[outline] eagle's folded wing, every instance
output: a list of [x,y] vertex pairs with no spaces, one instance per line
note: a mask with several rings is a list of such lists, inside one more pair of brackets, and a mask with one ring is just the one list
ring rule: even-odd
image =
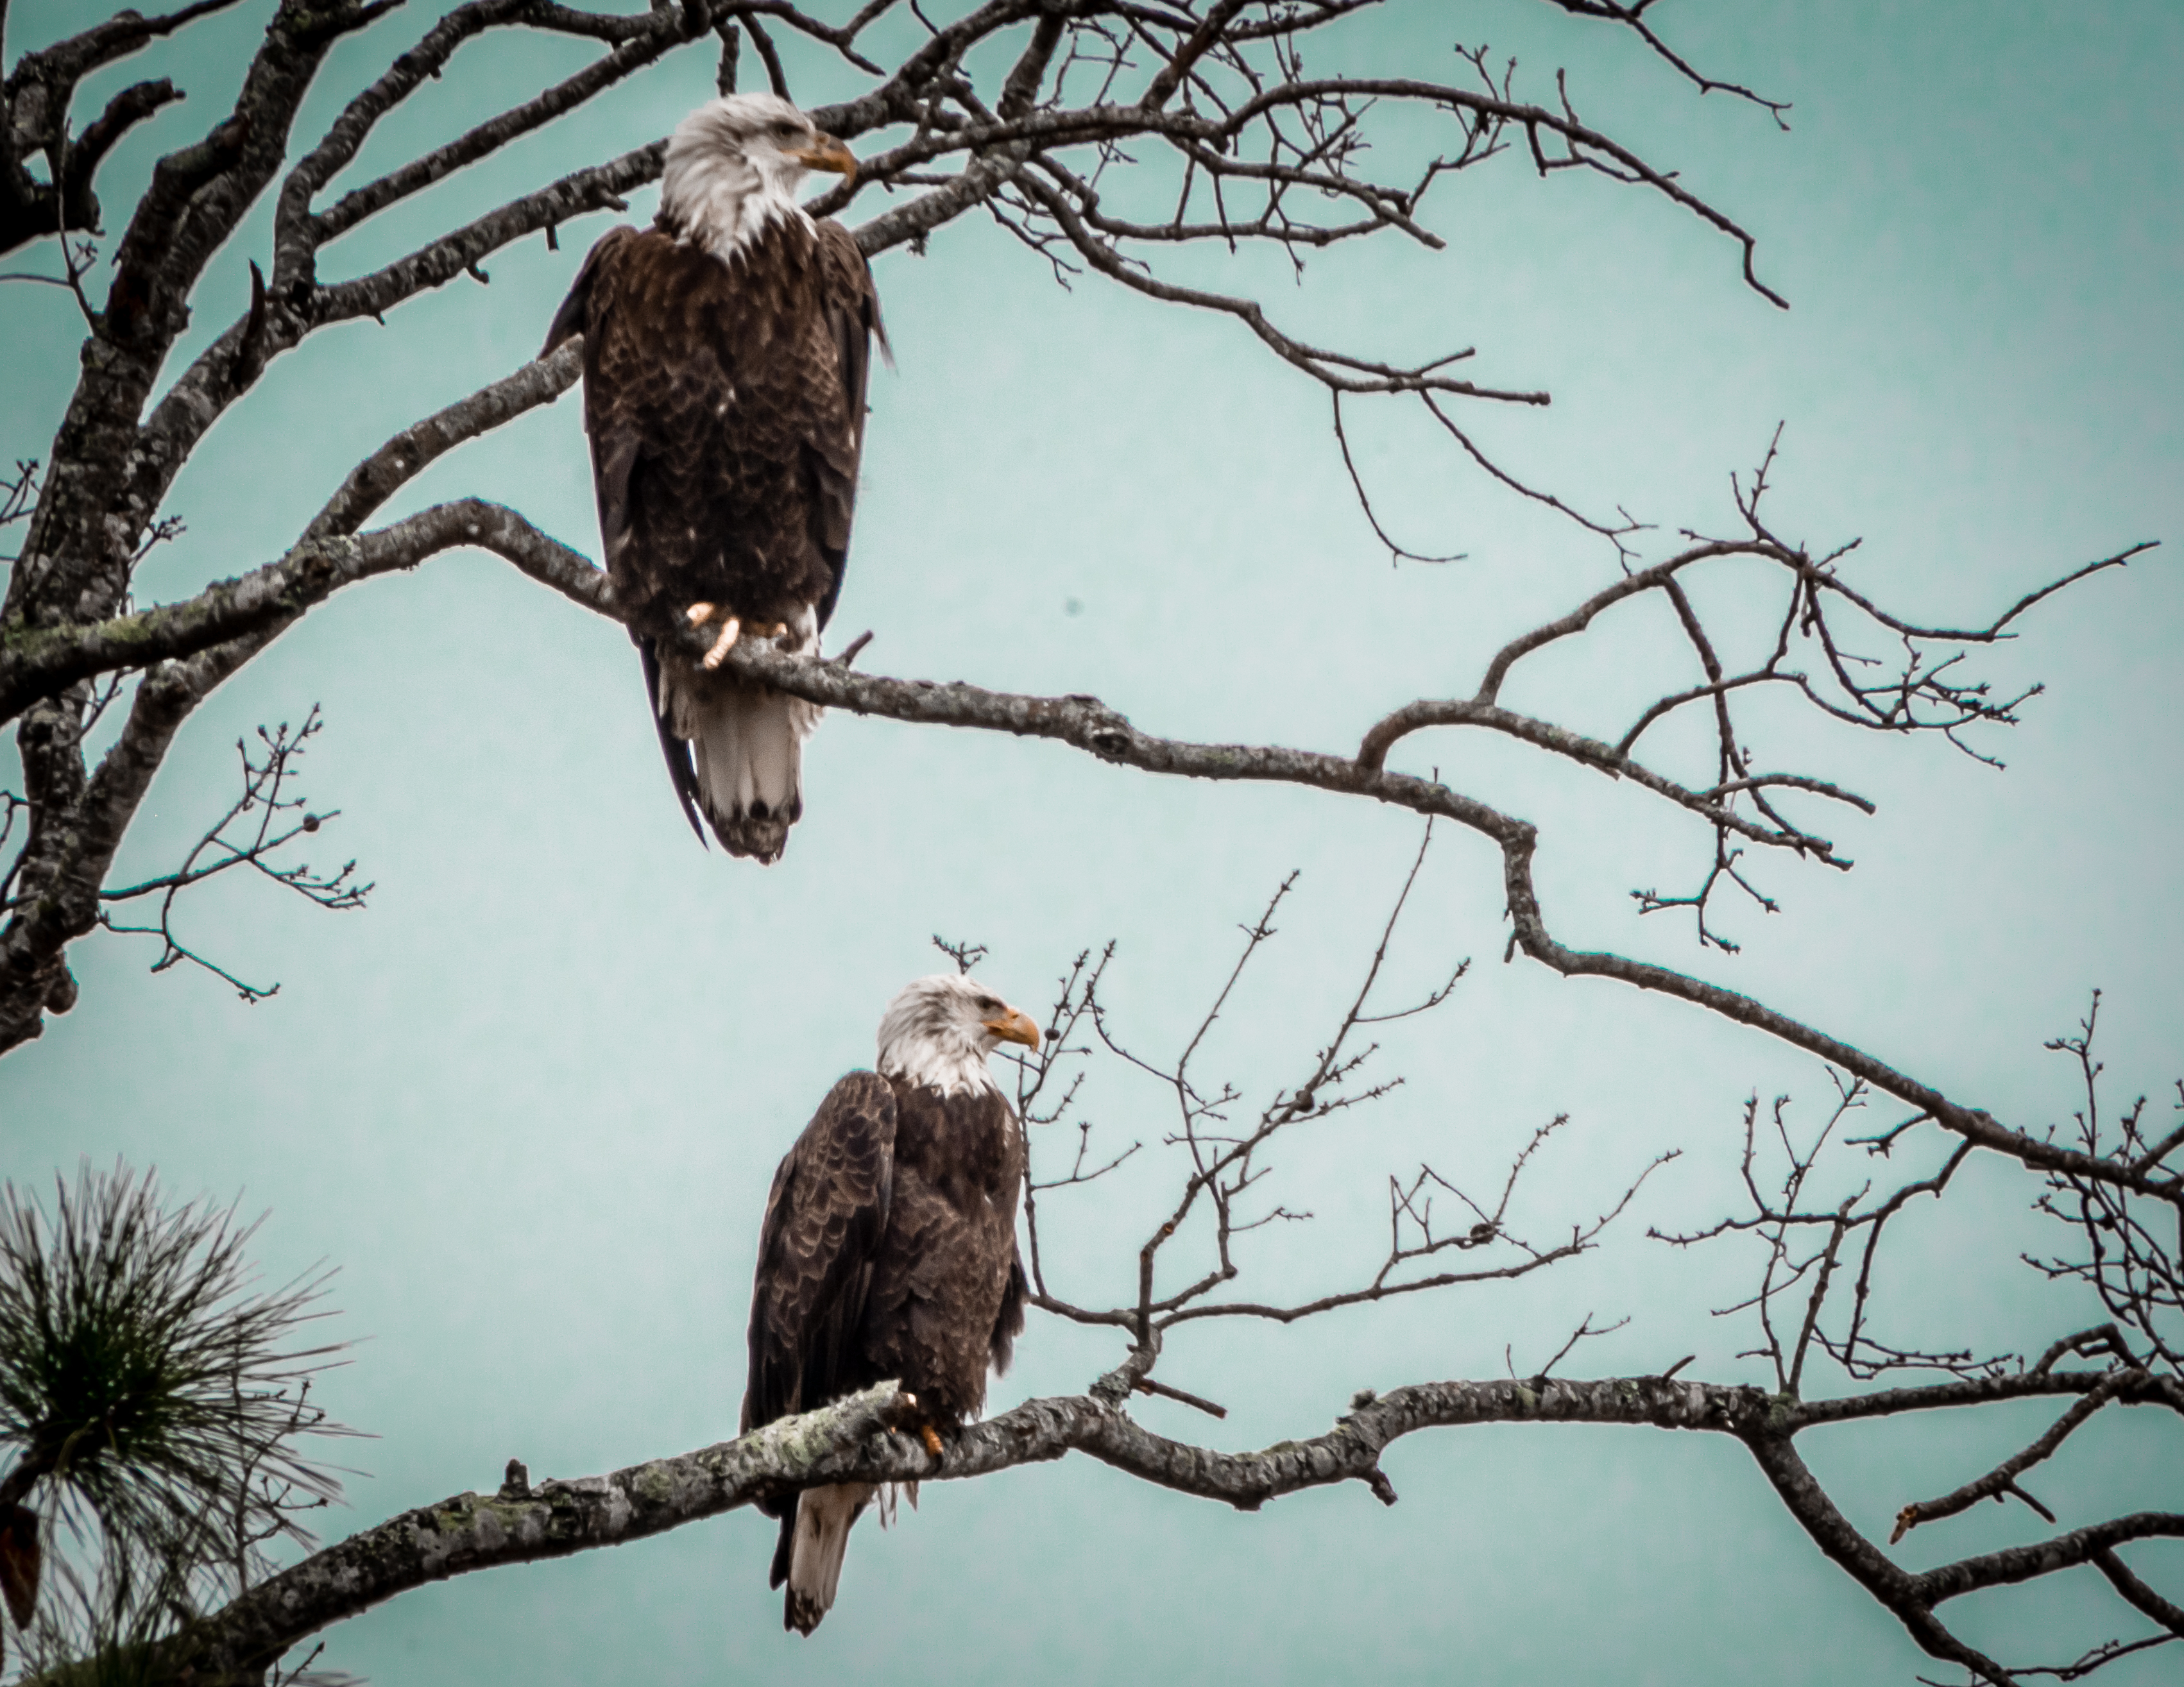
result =
[[892,1198],[896,1105],[891,1086],[876,1073],[860,1072],[847,1075],[833,1087],[776,1173],[762,1224],[749,1334],[749,1368],[741,1423],[745,1432],[781,1417],[815,1408],[850,1389],[878,1379],[864,1376],[857,1338],[871,1278],[872,1261],[887,1228]]
[[[876,335],[886,347],[877,297],[864,257],[850,230],[829,219],[816,225],[822,303],[842,403],[838,409],[816,409],[805,444],[807,471],[811,476],[811,537],[833,573],[832,584],[818,604],[818,624],[824,628],[839,598],[846,568],[866,409],[871,342]],[[811,390],[824,391],[834,384],[814,380]]]

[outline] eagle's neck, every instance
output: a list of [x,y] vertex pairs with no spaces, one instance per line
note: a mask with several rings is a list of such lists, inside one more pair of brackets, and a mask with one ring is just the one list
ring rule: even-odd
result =
[[794,184],[757,167],[740,153],[705,151],[671,157],[663,177],[660,220],[677,238],[729,263],[746,252],[777,223],[809,231],[816,227],[793,197]]
[[937,1033],[920,1029],[882,1044],[877,1066],[883,1076],[916,1086],[930,1086],[945,1097],[1000,1092],[989,1069],[982,1038],[963,1035],[951,1027]]

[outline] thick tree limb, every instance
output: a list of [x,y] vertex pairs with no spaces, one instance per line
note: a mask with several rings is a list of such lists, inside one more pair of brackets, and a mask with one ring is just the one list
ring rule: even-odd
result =
[[[482,541],[593,608],[601,603],[572,555],[510,516],[476,506],[337,546],[403,472],[387,453],[365,466],[289,556],[185,604],[128,614],[131,572],[176,476],[207,431],[280,355],[324,326],[387,309],[468,273],[510,242],[606,207],[660,173],[658,142],[512,200],[364,276],[322,285],[316,259],[323,244],[538,127],[733,14],[766,51],[761,15],[827,45],[870,81],[864,94],[814,115],[844,137],[903,125],[908,137],[867,160],[855,187],[928,189],[863,225],[866,252],[913,242],[966,210],[1034,189],[1024,167],[1034,160],[1059,183],[1072,230],[1121,281],[1145,283],[1114,242],[1137,237],[1235,238],[1254,229],[1221,203],[1222,182],[1267,198],[1263,232],[1310,245],[1325,230],[1282,209],[1283,195],[1328,193],[1363,212],[1351,232],[1393,226],[1433,242],[1415,215],[1422,195],[1452,163],[1437,160],[1410,185],[1358,175],[1363,109],[1377,99],[1429,104],[1448,115],[1468,164],[1501,151],[1501,126],[1527,134],[1540,169],[1587,168],[1661,192],[1747,243],[1736,225],[1563,108],[1524,103],[1470,52],[1479,89],[1412,78],[1305,79],[1297,42],[1358,8],[1345,0],[1290,8],[1221,0],[1203,11],[991,0],[940,25],[889,71],[863,57],[855,42],[894,3],[869,0],[838,26],[782,0],[722,8],[706,0],[668,0],[639,12],[587,12],[550,0],[467,0],[448,9],[347,103],[316,143],[292,149],[292,125],[332,43],[384,16],[393,0],[279,0],[225,120],[161,160],[123,236],[103,311],[92,312],[94,350],[56,438],[43,493],[0,610],[0,719],[55,705],[53,721],[20,737],[31,822],[18,884],[82,888],[99,875],[82,844],[113,828],[47,802],[88,792],[74,688],[107,672],[148,671],[157,677],[105,770],[109,799],[142,786],[122,769],[298,612],[345,582],[416,560],[474,523]],[[315,209],[389,115],[443,71],[465,42],[508,26],[588,36],[609,49],[588,67]],[[126,90],[70,149],[64,130],[68,79],[231,0],[200,0],[159,19],[124,14],[20,65],[6,84],[5,148],[45,148],[53,181],[81,188],[118,135],[172,95],[159,81]],[[268,264],[253,264],[248,306],[154,404],[152,391],[211,257],[282,170]],[[0,1048],[35,1033],[43,1011],[74,998],[57,948],[87,911],[74,890],[0,933]],[[1067,148],[1109,160],[1133,136],[1159,141],[1184,168],[1185,192],[1173,228],[1135,233],[1098,211],[1101,164],[1080,176],[1057,155]],[[1242,315],[1271,345],[1321,378],[1357,390],[1476,390],[1443,376],[1287,340],[1248,302],[1171,289],[1161,296]],[[1123,97],[1125,42],[1154,48],[1140,97]],[[968,56],[1004,44],[1012,52],[986,102]],[[1211,182],[1218,219],[1187,218],[1191,180]],[[1708,813],[1767,799],[1757,787],[1698,799]],[[1089,101],[1069,85],[1115,49]],[[960,175],[937,181],[923,167],[967,154]],[[1767,842],[1816,841],[1762,827]],[[20,184],[0,170],[0,198]]]
[[346,583],[414,565],[449,545],[478,542],[595,608],[604,583],[590,564],[519,521],[511,526],[499,506],[465,499],[351,543],[343,543],[393,493],[447,451],[564,393],[582,375],[580,339],[402,431],[359,465],[286,556],[239,578],[217,583],[192,599],[88,626],[0,631],[0,721],[92,675],[186,656],[298,615]]
[[638,1539],[749,1504],[768,1495],[833,1478],[838,1469],[903,1462],[908,1452],[861,1454],[860,1445],[873,1437],[914,1449],[917,1462],[927,1462],[922,1445],[884,1434],[902,1397],[889,1382],[812,1413],[781,1419],[737,1440],[596,1477],[504,1487],[495,1495],[465,1493],[401,1515],[320,1552],[260,1584],[177,1642],[176,1675],[190,1671],[219,1679],[265,1668],[299,1640],[410,1589],[477,1570],[549,1558]]
[[[2184,1178],[2137,1169],[2008,1127],[1850,1044],[1742,994],[1672,969],[1616,954],[1570,949],[1551,934],[1532,882],[1536,827],[1438,782],[1365,766],[1355,759],[1278,746],[1193,743],[1146,734],[1095,697],[1054,698],[995,693],[965,683],[895,680],[825,662],[787,657],[746,644],[728,658],[740,671],[817,704],[921,724],[966,727],[1059,740],[1107,761],[1168,776],[1291,783],[1377,800],[1455,821],[1494,842],[1502,851],[1514,947],[1568,976],[1600,976],[1681,999],[1805,1050],[1930,1115],[1947,1131],[2033,1166],[2089,1178],[2184,1204]],[[408,566],[450,545],[475,542],[496,551],[573,600],[610,615],[603,575],[511,511],[476,499],[439,506],[347,547],[294,559],[295,579],[280,582],[315,603],[343,582]],[[249,610],[270,626],[292,614],[269,590],[250,594]],[[1534,741],[1559,751],[1555,729],[1544,729]],[[1574,758],[1599,765],[1580,739]],[[243,614],[231,598],[222,613]],[[694,634],[688,654],[700,654]]]
[[125,8],[91,28],[41,51],[25,55],[8,80],[10,86],[36,81],[49,84],[77,81],[92,70],[135,52],[151,42],[204,16],[232,7],[238,0],[195,0],[170,13],[148,17],[132,8]]
[[[170,13],[150,18],[130,9],[50,47],[24,56],[0,86],[0,254],[41,238],[99,228],[100,210],[92,184],[98,165],[125,131],[181,95],[164,79],[125,88],[71,142],[67,134],[68,109],[83,77],[203,16],[232,7],[237,0],[197,0]],[[50,179],[40,182],[24,168],[24,159],[35,152],[45,154]]]
[[826,1480],[943,1480],[976,1477],[1078,1450],[1159,1485],[1252,1510],[1282,1494],[1375,1475],[1384,1447],[1424,1428],[1490,1422],[1567,1421],[1731,1431],[1766,1418],[1773,1405],[1759,1390],[1641,1378],[1589,1383],[1448,1383],[1398,1389],[1356,1410],[1325,1434],[1250,1454],[1219,1453],[1157,1436],[1090,1395],[1035,1400],[961,1432],[936,1462],[913,1437],[880,1434],[897,1394],[886,1384],[817,1412],[782,1420],[737,1441],[579,1481],[538,1484],[526,1496],[464,1495],[398,1517],[317,1555],[255,1590],[207,1624],[199,1656],[215,1668],[259,1666],[311,1632],[430,1579],[631,1540],[737,1508],[767,1495]]
[[98,118],[86,126],[70,149],[63,187],[62,222],[66,228],[98,231],[101,225],[101,210],[92,186],[99,164],[127,131],[166,105],[181,100],[183,94],[164,78],[130,86],[114,96]]
[[2136,1575],[2111,1551],[2104,1549],[2092,1554],[2092,1561],[2111,1582],[2120,1596],[2179,1638],[2184,1638],[2184,1607],[2163,1597]]
[[276,562],[214,587],[186,603],[141,612],[98,626],[21,636],[22,670],[38,694],[48,694],[76,679],[119,665],[112,658],[126,653],[130,667],[195,655],[242,637],[286,625],[343,586],[410,568],[445,550],[471,545],[492,551],[584,606],[611,615],[606,578],[586,560],[504,508],[482,499],[463,499],[437,506],[356,538],[337,532],[304,542]]
[[2041,1542],[1967,1559],[1930,1571],[1914,1578],[1917,1597],[1929,1603],[1939,1603],[1984,1588],[2022,1582],[2092,1561],[2122,1543],[2136,1539],[2184,1538],[2184,1514],[2168,1512],[2137,1512],[2069,1532]]
[[1902,1623],[1913,1639],[1930,1655],[1957,1662],[1996,1687],[2013,1687],[2014,1678],[1998,1662],[1958,1640],[1936,1616],[1916,1578],[1899,1567],[1846,1519],[1795,1450],[1789,1434],[1780,1433],[1748,1437],[1745,1443],[1784,1504],[1818,1546]]
[[[187,1656],[196,1668],[214,1673],[264,1667],[303,1638],[414,1587],[474,1571],[562,1556],[650,1536],[818,1482],[961,1480],[1080,1451],[1138,1479],[1248,1511],[1302,1489],[1357,1480],[1389,1504],[1396,1496],[1379,1466],[1386,1447],[1420,1430],[1491,1423],[1577,1423],[1714,1432],[1744,1440],[1775,1481],[1811,1482],[1789,1439],[1814,1421],[1801,1403],[1758,1389],[1655,1376],[1586,1380],[1543,1378],[1426,1383],[1364,1395],[1325,1434],[1247,1453],[1219,1452],[1157,1435],[1093,1395],[1037,1399],[961,1431],[936,1462],[913,1435],[888,1434],[900,1397],[888,1383],[815,1412],[781,1420],[741,1439],[595,1477],[460,1495],[401,1515],[316,1554],[251,1590],[189,1636]],[[1914,1605],[1939,1571],[1915,1578],[1876,1553],[1852,1573],[1882,1582],[1899,1601]],[[2101,1372],[2020,1377],[2020,1394],[2086,1392],[2099,1385]],[[2127,1519],[2081,1534],[2104,1545],[2156,1532]],[[1936,1656],[1979,1658],[1933,1624]],[[1922,1406],[1919,1394],[1947,1391],[1892,1390],[1897,1411]]]

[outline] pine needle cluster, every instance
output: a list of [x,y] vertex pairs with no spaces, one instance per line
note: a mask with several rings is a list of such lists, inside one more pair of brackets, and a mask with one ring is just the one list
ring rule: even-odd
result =
[[339,1344],[307,1345],[299,1333],[319,1318],[326,1272],[304,1277],[270,1292],[253,1292],[255,1272],[245,1250],[259,1224],[238,1222],[235,1205],[167,1202],[153,1176],[85,1165],[72,1183],[56,1176],[50,1209],[9,1184],[0,1185],[0,1584],[19,1630],[34,1626],[44,1641],[104,1651],[115,1640],[142,1641],[183,1624],[210,1598],[237,1592],[265,1573],[265,1545],[283,1536],[309,1540],[299,1514],[328,1504],[340,1491],[335,1471],[306,1456],[300,1438],[343,1434],[309,1399],[312,1379],[339,1352]]

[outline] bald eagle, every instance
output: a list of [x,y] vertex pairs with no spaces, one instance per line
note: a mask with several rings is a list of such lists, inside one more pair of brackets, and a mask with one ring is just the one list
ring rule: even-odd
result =
[[[862,253],[845,227],[807,215],[794,197],[810,170],[855,175],[853,155],[784,98],[755,92],[708,102],[681,121],[667,146],[656,227],[612,229],[593,247],[548,332],[547,353],[576,333],[584,335],[585,414],[607,570],[640,652],[650,707],[677,799],[702,843],[699,810],[730,854],[774,861],[801,811],[801,744],[818,720],[817,707],[717,671],[740,634],[772,639],[781,651],[812,654],[842,592],[863,434],[869,340],[880,331],[878,302]],[[661,641],[681,621],[715,631],[702,665],[686,662]]]
[[[987,1069],[987,1057],[1002,1042],[1038,1048],[1035,1022],[970,977],[944,974],[912,982],[890,1004],[879,1024],[878,1072],[852,1072],[835,1084],[775,1174],[762,1224],[749,1332],[749,1375],[741,1420],[744,1432],[892,1378],[916,1399],[928,1448],[941,1451],[936,1428],[958,1426],[983,1408],[989,1367],[1005,1372],[1023,1322],[1027,1283],[1016,1244],[1015,1220],[1027,1155],[1021,1123]],[[809,1634],[833,1602],[850,1527],[877,1493],[868,1484],[814,1487],[765,1508],[782,1523],[768,1584],[787,1584],[783,1625]]]

